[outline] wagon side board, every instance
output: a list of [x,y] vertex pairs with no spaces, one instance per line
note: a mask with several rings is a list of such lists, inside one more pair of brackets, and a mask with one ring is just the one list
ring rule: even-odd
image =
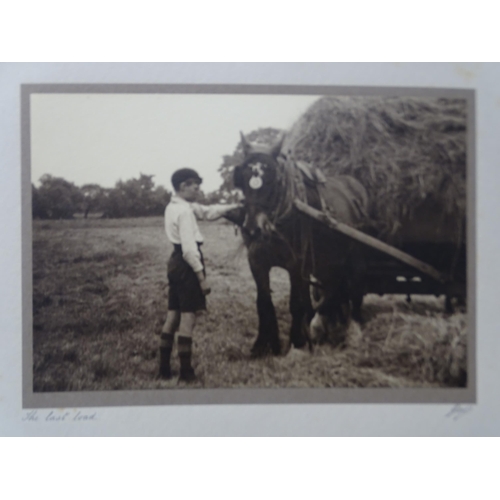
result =
[[465,283],[453,282],[445,284],[439,283],[432,279],[412,269],[396,264],[389,267],[389,262],[385,262],[377,261],[373,266],[369,266],[367,272],[365,293],[373,293],[381,295],[388,294],[423,295],[433,295],[437,296],[444,295],[450,296],[465,297],[466,293],[466,287]]
[[[307,205],[299,200],[294,200],[295,207],[304,214],[320,222],[328,227],[386,255],[390,270],[379,266],[368,271],[368,293],[395,293],[463,295],[465,289],[465,285],[450,282],[446,275],[428,264],[394,247],[334,219],[328,215]],[[391,259],[394,265],[390,265]]]

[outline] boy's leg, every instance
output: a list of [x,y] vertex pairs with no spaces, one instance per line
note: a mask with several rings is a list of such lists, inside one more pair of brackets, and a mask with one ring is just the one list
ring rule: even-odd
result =
[[171,376],[170,359],[173,346],[174,338],[175,333],[179,326],[181,314],[179,310],[168,310],[166,321],[162,329],[160,340],[160,354],[159,377],[170,380]]
[[181,316],[180,310],[173,310],[169,309],[167,313],[167,317],[163,327],[162,328],[162,334],[175,334],[175,333],[179,327]]
[[193,332],[196,322],[196,314],[192,312],[182,312],[180,315],[180,324],[178,340],[178,350],[180,362],[180,380],[191,381],[195,379],[195,374],[191,364],[192,346],[192,338]]

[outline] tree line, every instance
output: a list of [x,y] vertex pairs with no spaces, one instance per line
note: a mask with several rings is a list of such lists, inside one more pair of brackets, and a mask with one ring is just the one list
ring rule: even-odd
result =
[[39,188],[32,184],[32,212],[33,218],[46,219],[68,219],[73,218],[75,214],[81,214],[86,219],[90,213],[96,213],[106,218],[118,218],[163,215],[166,206],[170,201],[171,193],[162,186],[155,186],[152,175],[139,174],[141,176],[125,181],[118,181],[114,188],[104,188],[96,184],[86,184],[80,187],[62,178],[46,174],[41,177]]
[[[153,180],[154,176],[141,173],[139,177],[117,182],[114,188],[104,188],[96,184],[86,184],[80,187],[62,178],[46,174],[41,177],[39,188],[32,184],[32,212],[33,218],[44,219],[70,219],[79,213],[86,219],[91,213],[106,218],[116,218],[154,216],[162,215],[173,194],[162,186],[156,186]],[[234,187],[232,180],[232,174],[234,167],[243,159],[243,148],[239,141],[232,155],[224,155],[222,163],[218,170],[222,180],[221,186],[216,190],[207,194],[201,193],[201,203],[233,203],[239,199],[240,194]],[[272,144],[281,131],[271,128],[261,128],[246,135],[248,141]]]

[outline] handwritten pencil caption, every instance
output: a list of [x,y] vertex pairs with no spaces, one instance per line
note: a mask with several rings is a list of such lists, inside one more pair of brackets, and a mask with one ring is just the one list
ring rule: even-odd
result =
[[87,412],[80,410],[51,410],[47,412],[42,412],[38,410],[32,410],[27,412],[23,415],[22,422],[80,422],[98,421],[97,412]]

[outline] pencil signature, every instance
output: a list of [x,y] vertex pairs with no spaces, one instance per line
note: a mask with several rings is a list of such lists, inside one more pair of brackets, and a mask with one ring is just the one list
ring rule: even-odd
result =
[[455,404],[445,416],[452,419],[453,421],[457,421],[467,414],[471,412],[473,409],[473,405],[467,405]]

